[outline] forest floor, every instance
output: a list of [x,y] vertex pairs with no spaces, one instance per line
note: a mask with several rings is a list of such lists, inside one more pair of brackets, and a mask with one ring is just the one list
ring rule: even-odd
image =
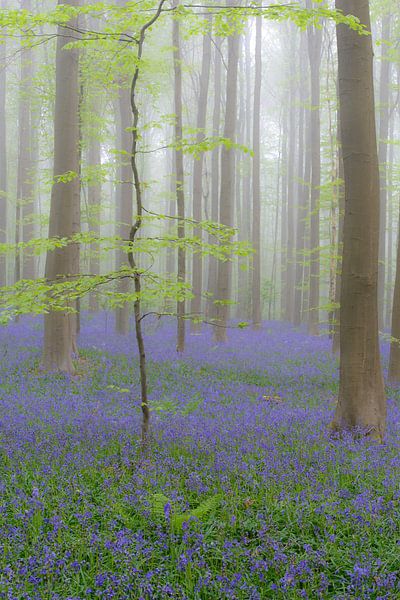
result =
[[326,430],[332,417],[338,383],[338,366],[326,337],[312,338],[284,324],[265,323],[261,331],[230,330],[228,344],[215,347],[209,329],[199,336],[188,335],[188,349],[181,359],[175,353],[175,325],[155,322],[146,325],[153,437],[151,454],[143,461],[138,450],[140,411],[134,338],[114,335],[112,317],[84,317],[81,338],[82,357],[72,378],[40,372],[41,321],[25,320],[0,331],[0,599],[140,599],[236,600],[318,598],[352,599],[400,599],[400,390],[388,387],[389,406],[388,431],[385,445],[330,439]]

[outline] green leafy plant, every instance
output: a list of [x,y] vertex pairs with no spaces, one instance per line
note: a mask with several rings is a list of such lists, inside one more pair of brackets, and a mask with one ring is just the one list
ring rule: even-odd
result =
[[171,529],[174,533],[181,533],[184,523],[188,522],[191,518],[195,518],[201,521],[205,521],[212,513],[214,513],[220,504],[222,498],[222,494],[217,494],[205,500],[195,508],[184,513],[178,513],[174,512],[171,500],[161,493],[155,493],[151,499],[151,506],[153,517],[160,519],[165,519],[169,518]]

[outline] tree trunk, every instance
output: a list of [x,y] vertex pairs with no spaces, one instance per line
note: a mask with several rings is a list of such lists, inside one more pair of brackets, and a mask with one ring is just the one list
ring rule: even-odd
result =
[[[373,79],[373,53],[371,36],[361,36],[343,24],[337,26],[338,65],[341,130],[345,185],[345,203],[343,261],[341,286],[340,381],[338,404],[332,425],[334,430],[360,430],[375,439],[383,440],[386,417],[386,401],[380,360],[377,299],[379,227],[379,174],[376,139]],[[368,0],[336,0],[336,8],[357,17],[367,30],[371,30]]]
[[289,104],[289,124],[288,147],[287,172],[287,243],[286,266],[285,321],[293,322],[295,280],[295,259],[294,255],[295,245],[295,160],[296,134],[296,121],[295,110],[296,96],[295,73],[296,51],[296,31],[292,23],[289,30],[290,42],[290,61]]
[[[320,237],[319,230],[320,226],[319,209],[321,175],[320,136],[320,75],[322,31],[311,25],[307,31],[308,47],[310,67],[311,89],[311,158],[312,162],[311,169],[311,210],[310,233],[310,281],[308,330],[311,335],[319,335],[319,289],[320,267]],[[307,7],[311,6],[309,0],[307,0]]]
[[391,333],[392,341],[391,339],[389,360],[388,377],[389,381],[393,383],[400,383],[400,211],[398,223],[399,221],[397,249],[396,273],[393,300]]
[[262,66],[262,25],[263,17],[259,15],[256,19],[255,71],[253,115],[253,204],[252,241],[254,250],[253,261],[252,284],[252,318],[253,328],[260,329],[262,319],[261,310],[261,200],[260,177],[260,122],[261,100]]
[[[118,107],[119,111],[118,136],[118,149],[121,153],[119,160],[119,171],[117,193],[117,233],[123,240],[128,240],[131,224],[133,220],[133,179],[131,165],[131,140],[132,134],[130,130],[132,123],[132,117],[130,105],[129,92],[128,88],[120,87],[118,91]],[[116,333],[123,335],[127,335],[130,330],[130,323],[129,323],[131,311],[129,303],[126,303],[116,309]],[[130,289],[130,278],[119,279],[118,288],[118,293],[127,293]],[[117,252],[117,269],[127,265],[128,261],[126,252]]]
[[[207,111],[208,93],[210,77],[211,53],[211,36],[206,34],[203,37],[202,61],[198,107],[197,116],[197,143],[201,143],[205,137],[205,132]],[[202,314],[202,301],[201,301],[203,286],[203,261],[201,252],[196,252],[193,254],[192,273],[192,289],[194,296],[191,302],[191,314],[197,316]],[[196,221],[201,221],[203,216],[202,206],[203,202],[203,162],[204,154],[201,152],[199,158],[194,160],[193,173],[193,219]],[[191,328],[193,334],[201,330],[201,322],[192,321]],[[202,231],[200,227],[195,227],[194,231],[194,235],[202,240]]]
[[[18,156],[17,179],[16,220],[16,243],[22,241],[26,242],[34,237],[33,225],[34,199],[34,193],[32,181],[33,175],[33,167],[31,141],[32,134],[30,101],[31,95],[32,60],[32,50],[29,48],[21,49],[20,91],[18,117]],[[34,254],[26,250],[22,251],[16,250],[15,281],[22,279],[33,279],[35,275]],[[31,0],[23,0],[22,8],[31,11]]]
[[[6,113],[6,48],[5,38],[0,42],[0,243],[7,243],[7,155],[6,132],[6,124],[7,120]],[[5,254],[0,254],[0,287],[6,285],[7,281],[7,262]],[[4,10],[6,7],[6,0],[2,0],[1,6]]]
[[[217,38],[215,42],[214,63],[214,94],[213,117],[213,135],[218,137],[220,133],[221,101],[222,81],[222,42],[221,38]],[[218,223],[219,213],[219,196],[220,174],[220,148],[219,145],[212,151],[211,160],[211,220]],[[210,256],[209,260],[208,283],[207,287],[210,298],[207,311],[207,318],[212,319],[216,318],[216,306],[215,302],[217,293],[217,271],[218,265],[216,257]],[[213,243],[214,239],[210,235],[208,243]]]
[[[307,210],[309,203],[309,186],[304,177],[304,128],[306,96],[306,86],[301,82],[300,89],[299,127],[298,162],[298,205],[296,229],[296,257],[295,280],[293,323],[297,326],[301,325],[302,290],[303,284],[304,262],[305,236],[305,229],[307,214]],[[306,52],[304,34],[301,38],[300,51],[300,71],[305,79],[308,74],[305,52]]]
[[[224,138],[235,141],[236,136],[237,114],[238,65],[239,61],[240,36],[235,34],[228,37],[228,57],[226,91],[226,109],[224,129]],[[216,342],[225,342],[227,338],[227,325],[229,310],[228,306],[231,296],[231,283],[232,265],[231,260],[219,262],[218,269],[217,298],[218,302],[217,307],[216,324],[214,330],[214,334]],[[221,186],[219,219],[221,224],[231,227],[233,223],[234,169],[234,150],[223,145],[221,153]],[[227,7],[233,5],[233,0],[227,0]]]
[[[174,77],[174,96],[175,118],[175,141],[181,140],[183,127],[182,102],[182,74],[180,36],[180,29],[179,20],[173,19],[173,41]],[[183,155],[181,151],[176,150],[175,154],[176,176],[176,192],[178,224],[178,238],[182,240],[185,236],[185,209],[184,186],[184,172]],[[184,353],[185,345],[185,301],[180,299],[177,303],[177,352]],[[178,268],[177,279],[178,283],[184,283],[186,276],[186,255],[184,247],[178,247]]]
[[[77,48],[65,49],[65,45],[70,43],[77,35],[70,32],[78,27],[77,18],[72,18],[67,27],[60,26],[58,30],[56,58],[56,88],[54,134],[54,179],[51,196],[49,235],[70,238],[79,230],[79,180],[77,174],[71,181],[65,182],[57,181],[57,177],[67,172],[79,173],[79,52]],[[74,371],[72,359],[76,333],[75,320],[72,315],[62,311],[52,311],[45,315],[44,324],[44,342],[43,365],[46,370],[58,370],[70,373]],[[78,273],[79,257],[79,245],[71,244],[47,253],[45,275],[48,280],[65,279]],[[66,3],[71,6],[79,6],[79,0],[70,0]]]
[[[384,42],[381,47],[381,62],[380,77],[379,100],[379,133],[378,156],[380,171],[380,223],[379,246],[378,289],[378,309],[379,329],[383,329],[384,325],[385,297],[385,288],[386,228],[387,220],[386,216],[387,206],[387,142],[388,138],[389,116],[390,72],[391,63],[388,59],[388,47]],[[391,14],[385,14],[382,19],[382,38],[386,41],[390,41],[391,23]]]
[[[89,183],[88,188],[89,229],[97,236],[100,236],[101,206],[102,188],[101,182],[97,180],[97,176],[95,176],[95,180]],[[92,135],[89,143],[88,160],[90,167],[95,168],[101,167],[101,144],[99,139]],[[100,274],[100,264],[99,245],[95,243],[90,246],[89,272],[94,275]],[[92,292],[89,297],[89,309],[92,311],[99,311],[99,304],[97,292]]]

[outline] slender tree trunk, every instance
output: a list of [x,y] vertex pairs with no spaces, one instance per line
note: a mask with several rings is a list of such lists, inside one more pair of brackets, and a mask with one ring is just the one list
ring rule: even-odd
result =
[[[32,134],[30,101],[31,95],[32,59],[32,52],[31,48],[21,49],[20,91],[18,117],[18,156],[17,179],[16,220],[16,243],[22,241],[26,242],[34,237],[33,226],[33,201],[33,167],[31,141]],[[22,252],[17,249],[15,267],[15,282],[22,278],[31,279],[35,277],[34,260],[34,255],[26,250]],[[23,0],[22,8],[29,11],[31,7],[31,0]]]
[[[130,227],[133,220],[133,178],[131,166],[131,140],[132,134],[130,130],[132,125],[132,118],[129,97],[129,90],[124,87],[120,87],[118,91],[118,101],[119,117],[118,130],[118,149],[121,153],[119,160],[119,181],[117,187],[117,233],[123,240],[129,240],[129,235]],[[127,335],[130,330],[130,316],[131,312],[129,303],[125,303],[116,309],[116,332],[122,335]],[[130,278],[124,278],[119,280],[118,285],[118,292],[123,294],[129,292],[130,288]],[[128,261],[126,253],[122,251],[117,253],[117,269],[127,265]]]
[[[6,111],[6,43],[4,38],[0,44],[0,243],[7,243],[7,164],[6,123],[7,122]],[[7,263],[5,254],[0,254],[0,287],[6,285],[7,279]],[[2,0],[1,6],[4,10],[6,7],[6,0]]]
[[[224,137],[234,141],[236,137],[237,110],[238,71],[240,40],[240,35],[235,34],[228,37],[228,57],[226,91],[226,109],[224,129]],[[217,309],[216,325],[214,331],[216,342],[225,342],[227,338],[227,323],[229,311],[228,305],[231,295],[231,281],[232,265],[230,260],[218,262]],[[220,210],[219,215],[221,224],[231,227],[233,223],[234,169],[234,150],[223,146],[221,154],[221,179]],[[227,7],[233,5],[233,0],[227,0]]]
[[[183,122],[182,107],[182,74],[180,36],[180,27],[178,19],[173,19],[173,35],[174,83],[175,128],[175,140],[179,141],[182,137]],[[178,238],[182,240],[185,236],[185,208],[184,185],[184,173],[183,154],[178,149],[175,153],[176,177],[176,192],[178,224]],[[185,301],[181,300],[177,302],[177,352],[184,352],[185,346]],[[184,247],[178,247],[178,268],[177,279],[178,283],[184,283],[186,278],[186,255]]]
[[[378,308],[379,328],[383,330],[384,324],[385,298],[385,288],[386,228],[387,220],[386,216],[387,206],[387,142],[388,138],[389,116],[390,73],[391,63],[388,59],[388,46],[384,43],[381,47],[381,60],[380,79],[379,102],[379,133],[378,156],[380,171],[380,224],[379,247],[378,290]],[[382,19],[382,38],[386,41],[390,41],[391,23],[391,14],[385,14]]]
[[[201,143],[205,137],[206,118],[207,114],[208,93],[210,77],[211,53],[211,35],[203,35],[202,62],[200,80],[200,86],[197,117],[197,143]],[[201,299],[203,287],[203,261],[201,252],[196,252],[193,254],[192,273],[192,290],[194,295],[191,304],[191,311],[192,315],[202,315],[202,304]],[[204,156],[201,152],[199,158],[194,162],[193,171],[193,217],[195,221],[202,221],[203,187],[203,160]],[[197,321],[192,321],[191,329],[193,333],[201,331],[201,323]],[[194,235],[202,239],[202,232],[201,227],[194,228]]]
[[388,371],[388,378],[390,382],[395,383],[400,382],[400,211],[399,214],[399,220],[397,248],[396,274],[393,298],[391,333],[392,340],[390,346],[389,366]]
[[[309,185],[304,179],[304,128],[306,96],[306,85],[303,84],[304,79],[302,79],[300,87],[299,132],[298,157],[298,186],[297,190],[298,202],[296,240],[296,260],[295,279],[294,308],[293,321],[296,326],[300,326],[302,313],[301,309],[302,303],[302,295],[304,264],[305,232],[308,204],[309,206]],[[307,70],[306,57],[305,38],[302,34],[300,46],[300,68],[303,78],[306,78],[308,74]]]
[[285,104],[283,116],[282,155],[281,163],[282,181],[281,194],[282,192],[281,203],[281,240],[280,273],[281,277],[280,304],[281,319],[285,319],[286,315],[286,305],[287,279],[286,275],[287,267],[287,214],[288,206],[287,197],[288,193],[287,186],[288,177],[287,150],[287,139],[288,135],[287,118],[287,108]]
[[[65,45],[77,37],[70,32],[78,27],[77,19],[73,18],[68,24],[68,28],[60,26],[58,32],[56,56],[56,88],[54,134],[54,180],[51,197],[49,235],[70,238],[79,230],[79,224],[76,220],[79,213],[79,181],[78,176],[67,182],[57,181],[57,177],[67,172],[79,173],[79,52],[77,48],[65,49]],[[48,370],[54,369],[70,373],[74,371],[72,356],[75,343],[75,320],[65,311],[52,311],[45,315],[44,324],[44,340],[43,367]],[[79,261],[79,248],[76,243],[47,253],[45,276],[50,281],[75,275],[78,271]],[[69,0],[68,5],[79,6],[79,0]]]
[[340,110],[338,110],[337,120],[338,124],[337,138],[338,146],[337,154],[338,170],[338,176],[341,183],[339,184],[338,189],[339,216],[338,235],[338,257],[336,271],[335,302],[334,333],[333,331],[332,350],[336,355],[340,350],[340,309],[341,287],[342,260],[345,205],[344,174],[342,144],[341,139],[340,114]]
[[285,319],[287,321],[293,321],[294,300],[295,286],[295,259],[294,255],[295,247],[295,163],[296,129],[295,107],[296,99],[295,68],[296,56],[295,58],[296,47],[296,32],[293,25],[290,25],[290,72],[289,95],[289,132],[288,141],[287,182],[288,187],[287,196],[287,244],[286,267]]
[[[319,335],[319,290],[320,268],[320,254],[319,250],[320,242],[319,227],[320,229],[319,207],[321,175],[320,136],[320,75],[322,31],[311,25],[307,31],[308,47],[310,66],[311,90],[311,155],[312,159],[311,174],[311,210],[310,233],[310,285],[308,330],[311,335]],[[307,0],[307,5],[309,8],[311,3]]]
[[[343,24],[337,26],[338,64],[341,130],[345,184],[345,205],[341,305],[340,362],[340,382],[338,404],[332,425],[334,430],[362,430],[374,439],[383,439],[386,419],[386,401],[380,360],[377,299],[379,228],[379,173],[376,138],[373,75],[373,53],[371,36],[362,36]],[[371,31],[368,0],[336,0],[336,8],[357,17],[367,30]]]
[[262,319],[261,310],[261,200],[260,177],[260,123],[261,101],[262,65],[262,25],[263,17],[259,15],[256,19],[255,73],[253,115],[253,207],[252,240],[254,249],[253,264],[252,289],[252,316],[253,328],[260,329]]
[[[96,179],[88,185],[89,228],[96,236],[100,236],[101,205],[102,189],[101,182]],[[89,143],[88,161],[91,168],[99,168],[101,165],[101,145],[100,140],[96,137],[92,136]],[[94,275],[100,274],[100,264],[99,245],[95,243],[90,246],[89,272]],[[89,309],[92,311],[99,311],[98,295],[95,292],[89,295]]]
[[[220,133],[221,103],[222,81],[222,40],[218,37],[215,42],[214,63],[214,94],[213,117],[212,128],[213,126],[213,135],[218,137]],[[220,174],[220,148],[219,145],[212,151],[211,160],[211,220],[218,223],[219,213],[219,196]],[[216,307],[215,303],[217,292],[217,270],[218,264],[215,257],[211,256],[209,258],[208,283],[207,287],[210,298],[208,304],[207,317],[214,320],[216,316]],[[208,243],[213,243],[213,239],[210,235]]]
[[[388,166],[387,191],[388,216],[387,239],[387,278],[386,283],[387,295],[385,315],[385,326],[388,330],[390,327],[392,311],[393,287],[392,279],[393,265],[393,201],[393,171],[394,149],[393,142],[389,144]],[[393,141],[393,119],[391,119],[390,124],[389,139]]]

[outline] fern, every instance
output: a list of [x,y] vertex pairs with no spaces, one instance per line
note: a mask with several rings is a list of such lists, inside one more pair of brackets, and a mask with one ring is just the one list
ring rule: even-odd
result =
[[218,508],[222,498],[221,494],[217,494],[205,500],[195,508],[184,513],[174,513],[170,500],[164,495],[160,493],[157,493],[152,496],[151,504],[153,516],[156,518],[162,518],[166,516],[165,506],[170,504],[171,508],[171,512],[170,523],[172,531],[179,534],[182,530],[183,524],[192,518],[196,518],[204,522],[208,516]]

